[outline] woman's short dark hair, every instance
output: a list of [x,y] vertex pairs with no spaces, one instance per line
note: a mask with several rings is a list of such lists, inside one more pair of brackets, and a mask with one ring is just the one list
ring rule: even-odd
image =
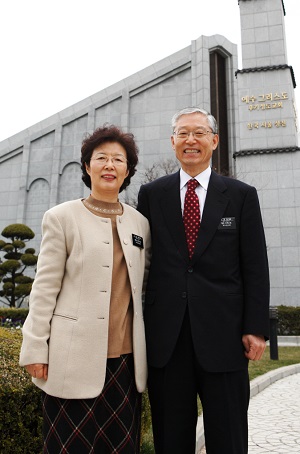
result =
[[134,139],[134,135],[130,133],[124,133],[121,129],[114,125],[104,124],[103,127],[99,127],[91,134],[87,134],[86,138],[83,140],[81,150],[81,161],[82,179],[86,186],[91,189],[91,180],[86,170],[86,164],[90,167],[90,162],[94,149],[106,142],[116,142],[123,146],[126,152],[128,174],[119,190],[120,193],[129,185],[132,177],[135,173],[138,162],[138,153],[139,151]]

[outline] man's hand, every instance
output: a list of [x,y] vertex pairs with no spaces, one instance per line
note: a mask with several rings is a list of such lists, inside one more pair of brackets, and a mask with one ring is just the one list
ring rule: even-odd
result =
[[30,375],[35,378],[37,378],[47,380],[48,376],[48,364],[29,364],[31,365],[26,365],[25,368]]
[[256,335],[247,334],[243,335],[242,340],[245,350],[245,356],[250,360],[260,360],[264,352],[266,346],[266,342],[265,341],[264,336]]

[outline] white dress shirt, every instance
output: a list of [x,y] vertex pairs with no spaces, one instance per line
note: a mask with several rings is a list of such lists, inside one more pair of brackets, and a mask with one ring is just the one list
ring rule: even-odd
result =
[[[208,168],[193,178],[199,182],[199,186],[195,190],[199,200],[201,219],[203,212],[207,191],[208,186],[211,173],[211,169],[209,166]],[[184,208],[184,202],[185,196],[187,189],[187,183],[192,177],[186,173],[183,169],[180,169],[180,191],[181,203],[182,215]]]

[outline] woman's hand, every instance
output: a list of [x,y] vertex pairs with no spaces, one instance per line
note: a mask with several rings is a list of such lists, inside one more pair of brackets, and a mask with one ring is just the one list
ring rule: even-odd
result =
[[34,378],[37,378],[47,380],[48,376],[48,364],[37,364],[39,363],[35,364],[26,365],[25,368],[30,375]]

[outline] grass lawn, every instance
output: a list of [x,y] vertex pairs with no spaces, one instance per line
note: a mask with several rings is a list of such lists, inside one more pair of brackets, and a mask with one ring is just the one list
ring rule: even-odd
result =
[[[278,347],[278,360],[270,360],[270,349],[271,348],[267,347],[264,353],[263,358],[259,361],[249,361],[249,375],[251,380],[272,370],[282,367],[294,364],[300,363],[300,347]],[[144,442],[141,450],[141,454],[154,454],[153,441],[151,428],[145,436]],[[199,400],[199,413],[203,412],[202,411],[201,404]]]
[[263,358],[259,361],[249,361],[249,372],[250,380],[255,378],[272,370],[282,367],[294,364],[300,363],[300,347],[278,347],[278,360],[270,360],[270,349],[271,348],[267,347],[264,353]]

